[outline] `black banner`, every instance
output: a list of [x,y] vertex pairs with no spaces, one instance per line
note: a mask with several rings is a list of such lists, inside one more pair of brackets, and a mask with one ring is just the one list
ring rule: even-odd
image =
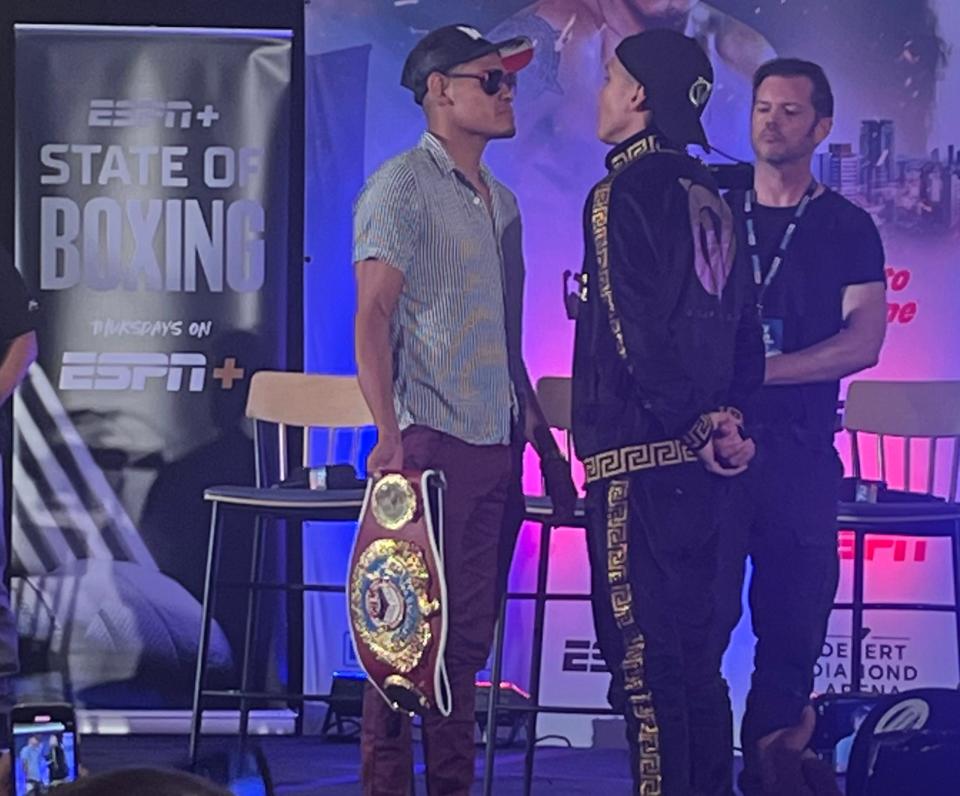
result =
[[[253,482],[252,444],[243,417],[247,381],[258,368],[286,366],[292,43],[289,30],[264,30],[18,25],[16,29],[16,260],[41,307],[40,356],[15,404],[13,586],[27,671],[62,673],[77,700],[89,704],[182,704],[191,683],[199,617],[199,584],[204,562],[207,513],[201,490],[212,482]],[[230,668],[231,647],[226,634],[215,632],[212,649],[214,672]]]

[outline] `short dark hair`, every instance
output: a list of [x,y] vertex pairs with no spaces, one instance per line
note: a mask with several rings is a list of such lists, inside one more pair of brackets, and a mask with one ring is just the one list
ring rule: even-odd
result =
[[834,96],[829,82],[822,68],[818,64],[800,59],[792,58],[779,58],[767,62],[760,66],[754,75],[753,82],[753,98],[755,102],[759,87],[766,79],[773,76],[784,77],[807,77],[811,82],[813,87],[812,96],[812,103],[818,117],[823,118],[833,117],[834,111]]

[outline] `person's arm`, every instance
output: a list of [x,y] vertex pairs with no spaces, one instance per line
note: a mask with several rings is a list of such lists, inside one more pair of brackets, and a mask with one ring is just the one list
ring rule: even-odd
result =
[[837,334],[805,349],[767,358],[765,384],[773,386],[835,381],[877,364],[886,332],[885,259],[883,244],[876,226],[870,216],[864,211],[850,207],[837,214],[839,250],[835,257],[843,290],[841,307],[842,327]]
[[18,336],[12,340],[5,355],[0,363],[0,405],[3,405],[17,387],[23,381],[30,366],[37,358],[38,351],[36,333],[31,330]]
[[414,173],[400,161],[394,161],[371,177],[357,201],[354,216],[354,256],[357,285],[357,309],[355,321],[355,351],[359,384],[378,431],[378,440],[367,462],[368,472],[402,468],[403,456],[399,426],[393,399],[393,354],[390,337],[391,324],[406,278],[413,265],[419,233],[419,197]]
[[877,364],[886,332],[887,312],[885,285],[880,281],[864,284],[849,285],[844,289],[842,303],[843,327],[836,335],[803,350],[771,357],[766,360],[765,384],[773,386],[835,381]]
[[525,276],[522,223],[515,196],[502,185],[499,192],[505,217],[510,219],[503,230],[500,244],[504,260],[503,282],[507,352],[517,398],[523,409],[524,426],[522,430],[524,440],[532,445],[539,457],[541,472],[548,496],[552,499],[555,517],[572,517],[578,493],[571,477],[569,464],[560,451],[543,411],[522,355],[523,307]]
[[[675,263],[663,262],[653,244],[655,233],[633,194],[617,190],[616,183],[612,189],[608,218],[608,243],[610,298],[615,309],[610,324],[644,407],[655,417],[668,437],[679,437],[694,451],[707,445],[713,427],[708,414],[717,407],[711,405],[711,398],[694,378],[695,364],[684,361],[670,330],[670,321],[678,309],[684,284],[689,277],[687,269]],[[609,303],[601,299],[602,311],[610,314]]]
[[358,378],[362,392],[373,417],[378,433],[378,442],[368,461],[368,469],[371,473],[384,469],[400,469],[403,461],[399,427],[393,400],[393,354],[390,342],[390,325],[403,284],[403,275],[393,266],[381,260],[367,260],[356,263],[357,291],[357,308],[355,328],[355,343]]
[[756,453],[755,443],[740,431],[745,422],[749,431],[749,418],[744,418],[742,412],[752,394],[762,387],[765,369],[765,360],[762,327],[757,309],[756,292],[749,266],[740,249],[734,265],[734,277],[737,281],[736,288],[741,296],[740,318],[736,335],[733,375],[727,400],[728,416],[720,422],[713,439],[717,458],[728,467],[740,467],[749,463]]

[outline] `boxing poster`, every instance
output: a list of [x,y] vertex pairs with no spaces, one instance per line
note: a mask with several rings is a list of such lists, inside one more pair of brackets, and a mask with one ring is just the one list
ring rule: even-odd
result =
[[[86,707],[188,707],[196,657],[209,511],[201,496],[206,485],[254,481],[253,444],[244,411],[248,382],[256,369],[286,367],[291,32],[269,30],[17,25],[16,32],[16,262],[40,308],[39,357],[16,399],[12,573],[25,675],[43,678]],[[236,617],[227,600],[210,642],[212,682],[232,669]]]
[[[469,23],[493,40],[528,35],[537,46],[532,64],[520,74],[514,102],[518,132],[514,139],[491,143],[485,156],[495,175],[517,194],[523,221],[526,259],[525,354],[532,377],[570,374],[573,330],[563,308],[563,271],[580,271],[582,251],[581,212],[589,188],[604,175],[605,146],[596,139],[596,104],[606,62],[623,37],[649,28],[670,27],[698,38],[712,59],[717,80],[704,119],[713,163],[752,158],[749,132],[753,73],[760,64],[777,56],[796,56],[821,63],[832,83],[837,107],[832,133],[814,159],[815,176],[868,211],[881,230],[887,254],[889,334],[879,366],[860,378],[953,379],[960,377],[960,316],[953,308],[960,289],[960,158],[955,121],[960,110],[960,5],[950,0],[789,0],[487,0],[353,0],[348,6],[335,0],[316,0],[307,7],[308,52],[317,55],[368,46],[366,91],[353,94],[366,108],[365,138],[348,142],[351,158],[362,148],[364,174],[415,142],[424,127],[423,113],[399,82],[404,57],[424,33],[447,23]],[[934,648],[952,649],[954,632],[947,613],[916,623],[911,616],[872,616],[865,683],[879,691],[925,685],[955,685],[957,673],[951,654],[933,655]],[[545,699],[604,705],[609,675],[597,653],[589,610],[559,603],[549,610],[543,670]],[[868,595],[950,602],[949,568],[936,541],[920,547],[893,542],[873,545],[867,563]],[[576,531],[555,534],[550,588],[569,591],[587,590],[585,548]],[[532,609],[519,603],[510,610],[506,678],[527,685]],[[842,690],[849,647],[849,624],[838,614],[818,674],[818,689]],[[737,707],[741,709],[751,667],[752,638],[747,617],[738,631],[726,663]],[[579,745],[612,737],[591,719],[540,717],[539,734],[559,733]],[[536,528],[526,527],[518,545],[511,585],[522,592],[534,587],[538,548]],[[338,633],[321,657],[346,669],[356,665]],[[345,316],[323,345],[346,345],[351,338],[351,318]],[[844,572],[842,591],[849,588],[849,546],[842,538],[838,548]],[[538,469],[531,459],[525,486],[539,490]],[[344,257],[331,270],[349,281],[351,263]],[[307,195],[308,210],[323,198]],[[892,457],[893,476],[901,465]]]

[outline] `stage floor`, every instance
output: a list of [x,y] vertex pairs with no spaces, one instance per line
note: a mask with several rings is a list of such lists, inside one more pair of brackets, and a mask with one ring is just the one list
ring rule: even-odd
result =
[[[359,745],[355,742],[322,741],[319,737],[264,737],[257,740],[268,760],[278,796],[310,796],[315,793],[333,796],[355,796],[359,794]],[[597,796],[631,796],[627,752],[613,749],[568,749],[556,747],[541,747],[537,752],[533,795],[538,796]],[[186,757],[187,738],[178,736],[86,736],[81,743],[84,763],[94,773],[122,767],[141,765],[178,766]],[[523,773],[523,748],[518,746],[498,752],[494,790],[495,796],[518,796],[522,793]],[[421,749],[418,744],[415,751],[417,766],[417,794],[425,794]],[[212,737],[204,739],[203,750],[208,753],[236,740],[228,738]],[[479,781],[482,775],[483,751],[478,748],[476,794],[480,793]]]

